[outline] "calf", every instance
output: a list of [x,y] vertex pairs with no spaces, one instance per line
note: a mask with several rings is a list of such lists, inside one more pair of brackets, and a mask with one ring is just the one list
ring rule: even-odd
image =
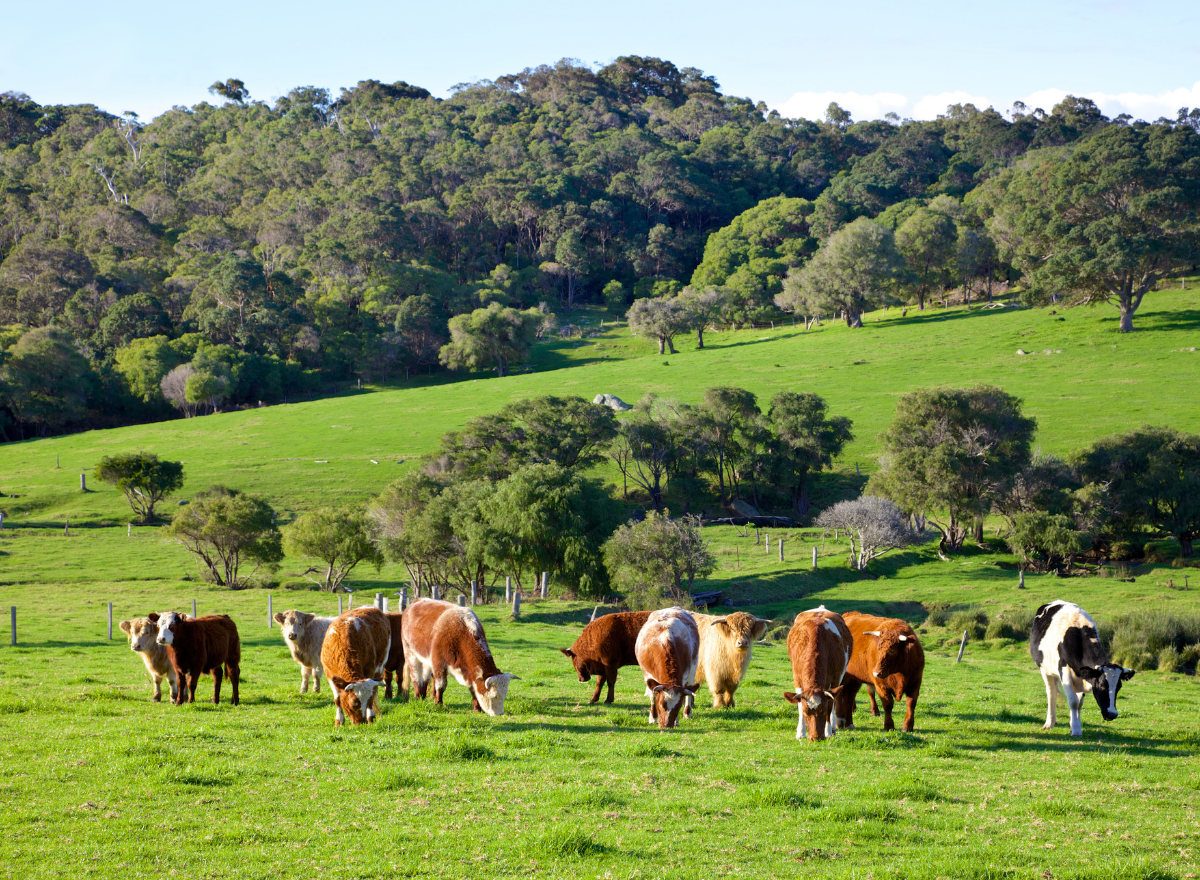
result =
[[572,661],[580,682],[587,682],[593,674],[597,677],[595,690],[589,702],[596,703],[606,683],[608,690],[606,704],[613,704],[615,683],[618,669],[623,666],[638,664],[635,649],[638,636],[651,611],[611,613],[589,623],[571,647],[559,650]]
[[735,707],[734,694],[745,674],[751,660],[753,643],[763,637],[770,622],[742,612],[737,612],[723,617],[694,613],[693,617],[698,625],[700,642],[696,681],[707,683],[713,698],[713,708]]
[[[230,681],[232,691],[231,704],[239,705],[240,639],[236,625],[228,615],[212,615],[194,618],[174,612],[150,613],[147,618],[158,625],[157,643],[166,647],[169,659],[179,680],[179,686],[175,701],[177,705],[194,702],[196,688],[201,674],[211,672],[214,680],[213,704],[219,704],[223,668]],[[186,692],[183,686],[186,676]]]
[[386,688],[385,696],[388,700],[393,698],[393,675],[395,675],[398,691],[403,692],[406,686],[403,679],[404,659],[404,652],[402,638],[402,612],[391,612],[386,614],[391,628],[391,638],[389,654],[384,669]]
[[853,644],[851,655],[836,703],[837,726],[844,728],[852,728],[858,690],[865,684],[869,695],[872,715],[878,716],[877,694],[884,708],[884,730],[894,730],[893,703],[903,696],[906,701],[906,711],[901,730],[912,732],[914,725],[915,706],[919,696],[925,661],[923,649],[913,629],[905,621],[848,612],[842,617],[852,636]]
[[348,718],[352,725],[374,722],[378,714],[377,689],[383,685],[382,676],[391,649],[391,625],[382,611],[372,606],[348,610],[332,621],[328,628],[322,645],[320,658],[333,694],[335,705],[335,726],[342,726]]
[[1072,736],[1082,736],[1080,712],[1083,695],[1089,691],[1094,695],[1104,721],[1117,719],[1116,697],[1123,682],[1133,677],[1134,671],[1110,662],[1101,645],[1095,623],[1079,605],[1056,600],[1039,608],[1033,621],[1030,638],[1030,650],[1033,661],[1038,665],[1045,685],[1048,707],[1044,730],[1055,726],[1057,692],[1060,684],[1065,694],[1070,712],[1070,732]]
[[161,702],[161,682],[164,677],[168,679],[172,703],[176,701],[178,692],[178,677],[170,661],[166,647],[157,643],[158,626],[148,618],[137,618],[132,620],[124,620],[119,623],[120,629],[128,635],[130,640],[130,649],[141,656],[154,688],[153,701]]
[[680,709],[684,709],[685,717],[690,717],[691,699],[698,687],[696,676],[700,637],[695,621],[688,611],[677,607],[657,610],[651,613],[636,639],[635,652],[645,680],[647,696],[652,697],[648,722],[665,729],[677,726]]
[[300,693],[307,693],[311,679],[314,685],[314,693],[320,693],[320,680],[323,673],[321,662],[321,651],[326,632],[334,618],[317,616],[296,610],[288,610],[274,614],[274,619],[280,624],[282,635],[294,661],[300,665],[302,675]]
[[429,682],[433,682],[435,703],[442,704],[448,673],[471,692],[473,709],[494,716],[504,715],[504,702],[510,681],[519,680],[516,675],[500,672],[494,661],[481,624],[473,611],[448,602],[430,599],[418,599],[405,611],[402,637],[405,662],[405,678],[411,681],[418,697],[427,698]]
[[833,735],[837,726],[834,704],[851,655],[853,639],[842,617],[821,607],[798,614],[789,633],[787,645],[793,672],[794,692],[784,692],[785,699],[799,708],[799,720],[796,739],[822,740]]

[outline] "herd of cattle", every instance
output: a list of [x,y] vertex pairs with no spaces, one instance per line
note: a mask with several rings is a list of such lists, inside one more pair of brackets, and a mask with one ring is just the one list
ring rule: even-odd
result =
[[[370,723],[379,715],[378,690],[393,698],[393,674],[399,691],[426,698],[432,682],[434,701],[441,704],[450,675],[471,692],[473,709],[502,716],[509,684],[518,677],[497,667],[478,616],[470,609],[435,599],[419,599],[402,612],[388,614],[372,606],[352,609],[333,619],[292,610],[275,614],[292,657],[301,666],[301,694],[312,684],[317,694],[324,674],[334,695],[335,725]],[[560,649],[572,662],[581,683],[597,677],[590,703],[596,703],[607,684],[607,703],[613,703],[617,671],[621,666],[639,665],[650,700],[649,723],[664,729],[677,726],[680,714],[690,719],[698,685],[707,682],[715,709],[735,706],[735,693],[748,668],[754,643],[764,637],[769,621],[740,612],[718,617],[677,608],[608,614],[588,624],[570,649]],[[795,686],[783,696],[800,710],[796,739],[824,740],[838,729],[852,728],[857,694],[865,685],[874,716],[882,702],[885,730],[895,729],[892,712],[896,699],[905,699],[904,731],[912,731],[926,658],[917,635],[905,621],[851,612],[839,614],[820,607],[797,615],[786,638]],[[236,624],[226,615],[196,617],[171,611],[119,623],[150,675],[158,702],[165,677],[174,703],[193,702],[200,675],[213,674],[213,702],[218,704],[223,675],[229,679],[233,704],[238,705],[241,645]],[[1037,610],[1029,646],[1045,682],[1048,705],[1045,729],[1055,726],[1057,689],[1063,687],[1070,710],[1071,735],[1082,736],[1080,711],[1083,694],[1093,692],[1105,721],[1117,718],[1116,692],[1135,673],[1107,661],[1094,621],[1077,605],[1056,600]]]

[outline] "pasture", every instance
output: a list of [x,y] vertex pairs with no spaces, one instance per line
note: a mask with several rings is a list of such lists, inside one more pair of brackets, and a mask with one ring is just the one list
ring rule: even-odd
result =
[[[991,382],[1023,397],[1045,451],[1066,453],[1097,437],[1147,421],[1200,431],[1200,413],[1191,394],[1200,366],[1200,292],[1154,293],[1137,316],[1142,332],[1118,336],[1115,310],[938,310],[922,316],[869,315],[863,330],[784,328],[707,334],[704,352],[686,337],[668,357],[611,325],[599,338],[541,344],[533,372],[502,379],[424,380],[337,398],[0,446],[0,506],[0,768],[0,875],[27,877],[663,877],[1184,878],[1200,874],[1200,688],[1193,676],[1144,670],[1121,689],[1119,720],[1104,724],[1090,696],[1083,709],[1083,741],[1071,741],[1065,723],[1044,732],[1045,692],[1024,640],[974,639],[956,664],[960,631],[942,625],[948,609],[1018,617],[1057,597],[1079,602],[1100,624],[1135,609],[1200,612],[1190,570],[1137,565],[1127,580],[1030,576],[1018,591],[1014,561],[997,543],[940,562],[929,545],[885,556],[866,580],[844,566],[845,548],[809,529],[788,530],[785,562],[730,526],[704,529],[721,567],[697,589],[720,589],[741,608],[776,621],[770,643],[758,646],[733,710],[713,711],[702,688],[694,718],[671,733],[650,729],[636,667],[621,670],[614,707],[587,705],[593,684],[580,684],[559,649],[574,641],[593,605],[563,599],[526,603],[520,623],[495,603],[478,609],[499,667],[517,674],[501,719],[472,714],[465,689],[451,682],[444,710],[419,702],[386,704],[379,724],[335,730],[329,693],[298,695],[300,674],[266,615],[266,589],[228,591],[200,583],[189,555],[151,528],[126,529],[129,508],[113,487],[77,483],[101,456],[143,448],[186,463],[185,498],[215,482],[265,495],[286,520],[311,506],[364,502],[433,448],[440,434],[518,397],[547,393],[616,394],[631,402],[650,391],[693,402],[712,384],[747,386],[765,403],[778,390],[816,391],[855,422],[856,438],[813,500],[862,485],[899,393],[928,385]],[[885,733],[859,697],[858,728],[819,745],[795,741],[797,710],[781,698],[792,677],[779,631],[797,612],[820,604],[904,617],[919,630],[929,660],[913,734]],[[194,598],[200,613],[231,613],[244,639],[242,706],[210,706],[211,678],[202,678],[193,707],[150,703],[150,684],[115,623],[154,610],[188,610]],[[392,565],[355,571],[348,583],[359,595],[396,591],[407,576]],[[273,608],[336,612],[335,596],[273,586]],[[288,558],[274,581],[301,585],[307,561]],[[18,647],[8,647],[7,608],[18,606]],[[105,606],[114,602],[114,639],[105,639]]]

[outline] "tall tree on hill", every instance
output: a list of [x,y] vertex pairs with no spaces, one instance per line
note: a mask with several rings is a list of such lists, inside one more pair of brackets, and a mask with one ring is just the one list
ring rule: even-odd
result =
[[1018,204],[1016,227],[1022,238],[1020,251],[1034,287],[1046,294],[1063,293],[1084,304],[1109,303],[1119,308],[1121,332],[1132,332],[1134,314],[1159,280],[1200,262],[1200,136],[1188,126],[1111,126],[1075,147],[1068,156],[1020,174],[1007,193]]
[[452,318],[449,322],[450,342],[441,349],[440,359],[442,363],[452,369],[494,369],[499,377],[507,376],[512,362],[524,360],[531,350],[538,327],[544,320],[544,315],[536,309],[521,311],[493,302],[484,308]]
[[954,274],[956,258],[957,228],[953,219],[942,212],[929,207],[919,208],[896,229],[895,242],[908,267],[911,286],[920,310],[924,311],[927,298],[948,285]]
[[832,461],[840,454],[846,443],[853,439],[852,422],[848,417],[827,415],[827,404],[821,396],[811,393],[781,392],[772,397],[766,420],[775,439],[774,445],[778,460],[779,484],[789,493],[793,515],[799,519],[807,516],[810,506],[808,493],[810,475],[832,466]]
[[140,522],[146,523],[154,520],[156,504],[181,488],[184,482],[184,469],[182,463],[162,460],[154,453],[140,452],[104,457],[96,467],[94,473],[96,480],[114,485],[122,491],[133,510],[139,515]]
[[658,354],[665,354],[668,347],[672,354],[677,353],[672,339],[691,328],[691,317],[685,304],[677,298],[662,297],[636,300],[627,312],[627,320],[631,330],[634,334],[655,340],[658,345]]

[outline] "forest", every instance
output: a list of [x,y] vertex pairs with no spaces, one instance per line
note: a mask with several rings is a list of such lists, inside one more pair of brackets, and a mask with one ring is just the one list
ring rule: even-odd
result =
[[[1119,305],[1125,330],[1143,295],[1176,269],[1197,263],[1196,203],[1200,203],[1200,110],[1182,109],[1175,120],[1108,119],[1087,99],[1069,97],[1049,111],[1016,104],[1008,113],[957,104],[933,121],[890,119],[856,122],[834,103],[823,120],[788,119],[751,99],[724,95],[715,77],[661,59],[626,56],[596,70],[571,60],[455,87],[447,100],[415,85],[367,80],[339,91],[306,85],[265,103],[237,78],[213,84],[214,103],[175,108],[148,122],[87,105],[44,106],[22,93],[0,94],[0,439],[6,441],[276,401],[358,379],[371,382],[446,368],[505,370],[579,304],[599,302],[620,318],[635,301],[690,297],[692,325],[747,326],[811,312],[851,319],[869,305],[990,296],[1015,284],[1027,305],[1069,294]],[[872,266],[837,260],[851,245],[861,248],[868,219],[868,245],[886,257]],[[864,289],[845,294],[847,277]],[[1111,209],[1129,191],[1128,207]]]

